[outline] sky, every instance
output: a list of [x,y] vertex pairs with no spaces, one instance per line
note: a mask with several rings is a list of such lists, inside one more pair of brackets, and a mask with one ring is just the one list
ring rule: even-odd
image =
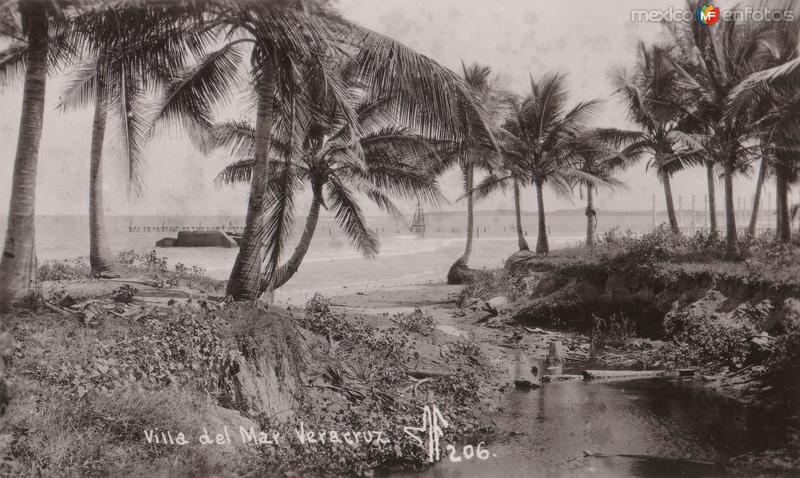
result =
[[[530,77],[556,71],[566,73],[571,103],[599,97],[605,104],[593,122],[597,126],[633,128],[614,98],[608,71],[614,66],[632,65],[638,40],[653,42],[663,34],[660,24],[633,22],[631,10],[644,8],[662,10],[682,8],[683,1],[574,0],[570,2],[512,0],[334,0],[339,12],[346,18],[368,28],[390,36],[458,72],[462,62],[489,64],[504,86],[520,93],[527,93]],[[146,153],[145,187],[141,197],[127,193],[127,171],[111,134],[104,148],[105,206],[106,214],[199,215],[245,215],[247,187],[217,188],[212,179],[230,160],[222,150],[204,157],[177,133],[162,133],[149,144]],[[38,167],[36,211],[38,215],[88,215],[88,174],[92,111],[59,113],[56,109],[63,80],[55,79],[48,82],[45,122]],[[595,204],[601,210],[649,210],[654,193],[659,210],[664,208],[663,192],[654,174],[641,164],[620,176],[627,185],[614,191],[600,191]],[[9,202],[21,100],[21,86],[0,90],[0,205],[5,208]],[[701,205],[705,192],[705,171],[698,168],[679,173],[673,181],[673,192],[688,204],[694,194]],[[451,201],[432,209],[463,210],[462,183],[454,170],[439,180],[445,195]],[[545,191],[545,206],[549,210],[584,207],[577,193],[572,200]],[[477,204],[476,208],[487,210],[513,208],[510,195],[496,194]],[[743,178],[736,181],[736,196],[752,198],[754,181]],[[522,192],[523,210],[535,210],[535,193],[529,189]],[[298,211],[304,210],[309,199],[307,194],[298,199]],[[413,204],[399,202],[402,210],[413,214]],[[377,207],[365,205],[366,214],[379,214]]]

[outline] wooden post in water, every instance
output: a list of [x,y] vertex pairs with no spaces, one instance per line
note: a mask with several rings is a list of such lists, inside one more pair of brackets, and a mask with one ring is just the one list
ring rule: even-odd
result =
[[564,360],[563,346],[561,341],[551,341],[549,345],[548,355],[545,362],[546,368],[545,373],[548,375],[558,375],[562,373]]

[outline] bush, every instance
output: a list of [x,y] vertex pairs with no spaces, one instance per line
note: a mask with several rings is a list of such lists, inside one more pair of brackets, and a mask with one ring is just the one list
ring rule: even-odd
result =
[[38,268],[38,279],[41,281],[50,281],[71,280],[86,279],[91,277],[90,267],[83,258],[75,258],[77,259],[50,261],[45,262]]
[[141,272],[155,274],[155,278],[160,287],[178,287],[181,281],[191,280],[195,280],[204,276],[206,272],[204,268],[197,266],[187,266],[181,263],[177,263],[171,271],[168,265],[168,261],[166,257],[161,257],[153,250],[145,254],[139,254],[131,250],[120,251],[117,261],[119,264],[123,265],[136,272]]
[[520,275],[513,274],[504,268],[492,271],[477,271],[474,275],[474,280],[469,283],[462,289],[457,302],[457,306],[463,306],[469,298],[480,298],[486,300],[499,296],[507,297],[510,301],[514,301],[526,296],[529,292],[528,286],[524,278]]
[[778,374],[785,374],[790,377],[797,376],[800,371],[800,300],[796,299],[787,299],[783,308],[788,312],[782,324],[782,333],[776,337],[773,346],[772,353],[767,362],[770,370]]
[[748,362],[753,349],[751,338],[757,334],[757,326],[749,320],[737,320],[724,314],[712,313],[702,302],[669,314],[664,319],[665,335],[673,341],[675,361],[690,365],[704,365],[715,363],[739,367]]
[[116,289],[111,292],[111,296],[114,301],[127,304],[133,301],[133,299],[138,291],[138,289],[134,287],[129,284],[125,284],[120,287]]
[[420,334],[424,336],[428,336],[432,335],[436,328],[436,324],[432,316],[423,313],[421,309],[417,308],[413,312],[397,314],[391,320],[402,330]]
[[618,318],[615,314],[605,319],[599,317],[593,314],[593,327],[591,333],[591,345],[593,350],[597,350],[605,346],[618,347],[625,347],[631,338],[635,337],[635,324],[630,320],[621,315]]
[[657,262],[708,262],[720,260],[725,257],[725,242],[716,234],[698,232],[693,235],[674,234],[667,225],[662,224],[647,234],[636,234],[629,230],[623,233],[617,228],[612,229],[601,236],[593,246],[592,253],[602,259],[609,260],[623,261],[638,264]]

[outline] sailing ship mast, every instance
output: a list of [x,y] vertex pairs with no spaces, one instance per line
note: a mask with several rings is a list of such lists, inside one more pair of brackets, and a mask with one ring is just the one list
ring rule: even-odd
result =
[[426,228],[424,212],[419,201],[418,200],[417,209],[413,217],[412,224],[410,228],[410,232],[413,232],[422,237],[424,237]]

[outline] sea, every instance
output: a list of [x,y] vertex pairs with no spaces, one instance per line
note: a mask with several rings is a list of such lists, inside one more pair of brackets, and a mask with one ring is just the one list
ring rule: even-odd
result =
[[[316,291],[333,294],[356,288],[382,287],[443,281],[450,266],[463,252],[465,243],[466,212],[433,212],[425,215],[426,230],[424,235],[410,232],[410,218],[406,221],[390,217],[367,217],[367,223],[380,237],[380,253],[370,260],[362,257],[332,218],[321,217],[309,250],[297,274],[275,295],[279,301],[284,293],[286,301],[306,296]],[[113,253],[130,250],[140,253],[156,250],[158,255],[166,257],[171,267],[178,263],[203,267],[209,277],[222,280],[227,279],[239,249],[211,248],[155,248],[156,241],[165,237],[176,237],[175,229],[198,229],[219,228],[229,231],[240,229],[244,222],[244,217],[224,216],[107,216],[105,220]],[[36,248],[39,261],[71,259],[88,256],[89,238],[89,216],[36,216]],[[475,239],[469,265],[475,268],[492,268],[500,266],[506,258],[518,249],[513,211],[477,211],[475,215]],[[582,210],[554,212],[547,217],[550,248],[555,249],[579,245],[585,238],[586,219]],[[642,232],[652,229],[652,214],[643,212],[602,214],[598,213],[598,234],[614,228]],[[522,217],[527,240],[532,250],[536,242],[537,218],[535,213],[527,213]],[[285,248],[287,257],[292,251],[303,228],[303,217],[297,217]],[[1,218],[0,225],[4,232],[6,218]]]

